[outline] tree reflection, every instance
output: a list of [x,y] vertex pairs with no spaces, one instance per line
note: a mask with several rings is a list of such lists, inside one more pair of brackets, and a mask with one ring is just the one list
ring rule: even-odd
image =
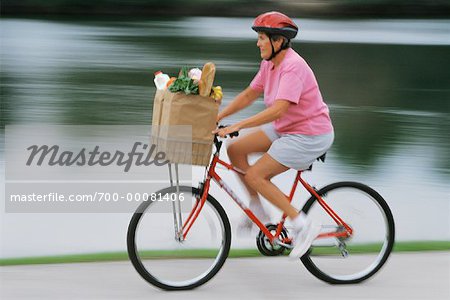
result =
[[[335,144],[332,150],[341,161],[367,170],[378,165],[380,158],[387,157],[402,143],[425,144],[433,149],[433,167],[439,172],[449,175],[450,159],[449,117],[450,113],[450,71],[447,66],[450,59],[449,46],[380,45],[305,43],[300,42],[294,43],[294,48],[307,60],[314,70],[326,102],[330,105],[336,132]],[[153,72],[161,69],[171,75],[176,75],[182,66],[200,67],[207,61],[214,61],[218,69],[216,83],[221,85],[225,92],[225,102],[231,100],[226,90],[240,90],[245,88],[257,71],[260,59],[255,40],[208,38],[197,38],[178,36],[148,36],[144,34],[134,34],[135,29],[158,30],[157,22],[152,28],[152,22],[141,25],[128,22],[123,28],[130,34],[114,34],[93,30],[89,36],[78,35],[79,43],[89,40],[107,44],[111,52],[102,53],[102,63],[78,60],[49,77],[51,65],[46,67],[42,61],[41,76],[14,77],[8,68],[1,71],[2,123],[15,123],[14,114],[25,105],[30,106],[37,115],[58,115],[58,123],[71,124],[147,124],[151,121],[153,96],[155,91],[153,85]],[[88,58],[99,51],[94,47],[87,47],[83,56]],[[71,53],[60,53],[60,60],[69,59]],[[256,113],[256,108],[248,110],[248,114]],[[85,26],[95,26],[90,23]]]

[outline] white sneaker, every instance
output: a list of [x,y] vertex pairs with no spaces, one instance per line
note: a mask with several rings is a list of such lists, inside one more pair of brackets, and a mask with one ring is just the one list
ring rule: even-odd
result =
[[246,234],[250,232],[252,228],[253,224],[253,222],[247,216],[243,216],[241,220],[239,222],[237,226],[237,233],[240,234],[244,233]]
[[[264,225],[270,222],[270,216],[266,212],[258,196],[250,196],[249,208],[253,213]],[[241,220],[238,224],[237,229],[238,234],[243,235],[248,235],[254,229],[260,230],[253,221],[246,215],[244,215]]]
[[290,259],[296,259],[302,257],[308,250],[311,246],[312,242],[316,239],[319,234],[321,230],[321,226],[315,223],[308,219],[306,219],[304,224],[302,228],[298,231],[294,237],[294,247],[290,253],[289,256]]
[[[244,215],[240,221],[237,226],[237,231],[238,235],[245,236],[251,234],[252,230],[254,229],[259,231],[259,227],[257,227],[255,223],[246,215]],[[268,214],[264,211],[255,214],[258,218],[264,225],[270,222],[270,218]]]

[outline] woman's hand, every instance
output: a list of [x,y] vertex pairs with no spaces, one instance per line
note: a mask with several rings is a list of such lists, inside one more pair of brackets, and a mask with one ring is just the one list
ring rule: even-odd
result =
[[237,125],[236,124],[226,127],[218,129],[220,128],[215,129],[217,130],[212,131],[213,134],[217,134],[222,138],[229,134],[240,130],[240,127]]

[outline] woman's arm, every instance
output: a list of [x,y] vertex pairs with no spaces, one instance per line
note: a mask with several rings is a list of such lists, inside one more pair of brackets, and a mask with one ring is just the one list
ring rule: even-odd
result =
[[255,90],[250,87],[248,87],[243,91],[226,107],[218,114],[217,121],[218,122],[224,118],[237,112],[243,109],[248,106],[256,100],[261,94],[261,92]]
[[222,129],[215,130],[213,133],[218,133],[222,138],[230,133],[241,130],[241,129],[246,128],[254,127],[271,122],[278,119],[287,111],[289,107],[292,103],[289,101],[280,99],[275,101],[275,102],[271,107],[267,108],[263,111],[249,118],[243,120],[235,124]]

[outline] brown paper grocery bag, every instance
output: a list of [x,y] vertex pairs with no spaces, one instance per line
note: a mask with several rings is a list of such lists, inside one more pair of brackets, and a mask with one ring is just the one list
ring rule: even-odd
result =
[[[172,93],[167,89],[163,96],[163,104],[161,116],[159,124],[160,126],[159,138],[165,141],[163,146],[172,162],[199,165],[208,165],[210,158],[214,136],[211,132],[215,129],[219,106],[213,98],[196,95],[187,95],[183,93]],[[172,125],[187,125],[192,126],[192,136],[188,136],[185,132],[175,129]],[[191,151],[187,151],[185,147],[189,147]],[[185,155],[190,152],[190,155]]]
[[161,121],[162,111],[164,99],[164,90],[156,90],[153,106],[152,123],[152,143],[155,144],[157,143],[157,139],[159,135],[159,126]]
[[162,111],[164,96],[164,90],[156,90],[155,96],[154,99],[153,107],[152,124],[158,125],[159,124],[161,119]]

